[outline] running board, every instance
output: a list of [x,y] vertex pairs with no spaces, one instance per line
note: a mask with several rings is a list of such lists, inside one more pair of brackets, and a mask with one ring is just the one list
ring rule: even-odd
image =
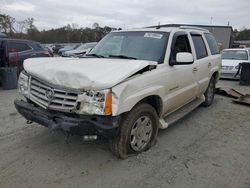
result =
[[194,100],[182,107],[178,109],[170,114],[166,116],[162,119],[161,118],[160,123],[162,126],[160,128],[164,129],[168,127],[170,125],[174,123],[185,116],[199,106],[204,102],[204,97],[202,97]]

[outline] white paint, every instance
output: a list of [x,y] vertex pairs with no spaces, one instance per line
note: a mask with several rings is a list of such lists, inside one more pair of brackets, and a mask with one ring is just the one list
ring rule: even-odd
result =
[[91,89],[96,90],[110,88],[115,85],[122,81],[143,68],[149,65],[156,65],[157,63],[152,61],[134,60],[130,60],[103,58],[31,58],[24,61],[24,68],[28,73],[41,79],[47,82],[52,84],[69,88],[78,89]]

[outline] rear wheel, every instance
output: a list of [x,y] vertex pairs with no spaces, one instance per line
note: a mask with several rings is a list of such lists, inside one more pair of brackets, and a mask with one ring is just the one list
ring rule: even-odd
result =
[[214,77],[212,77],[209,84],[207,89],[205,93],[204,92],[205,100],[203,104],[203,106],[210,106],[213,102],[215,93],[215,89],[216,81]]
[[151,105],[147,104],[140,104],[135,107],[123,118],[120,128],[119,136],[110,141],[111,152],[112,151],[114,155],[121,159],[126,159],[128,156],[128,154],[137,154],[147,150],[152,146],[156,138],[158,131],[158,116],[155,110]]

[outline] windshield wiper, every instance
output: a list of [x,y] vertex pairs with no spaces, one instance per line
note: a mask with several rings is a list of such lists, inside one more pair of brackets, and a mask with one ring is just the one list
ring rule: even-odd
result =
[[86,54],[86,56],[90,56],[100,58],[105,58],[105,56],[96,54]]
[[115,57],[125,59],[132,59],[136,60],[138,58],[132,57],[131,57],[123,55],[110,55],[107,57]]

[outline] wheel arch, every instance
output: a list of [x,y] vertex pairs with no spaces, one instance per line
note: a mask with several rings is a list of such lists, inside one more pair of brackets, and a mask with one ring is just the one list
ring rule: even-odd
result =
[[212,74],[212,77],[216,80],[216,84],[219,80],[219,73],[220,72],[216,71]]
[[160,117],[161,113],[162,115],[163,103],[161,97],[157,95],[152,95],[148,96],[142,99],[138,102],[135,104],[133,108],[138,105],[144,103],[146,103],[152,106],[155,110],[158,116]]

